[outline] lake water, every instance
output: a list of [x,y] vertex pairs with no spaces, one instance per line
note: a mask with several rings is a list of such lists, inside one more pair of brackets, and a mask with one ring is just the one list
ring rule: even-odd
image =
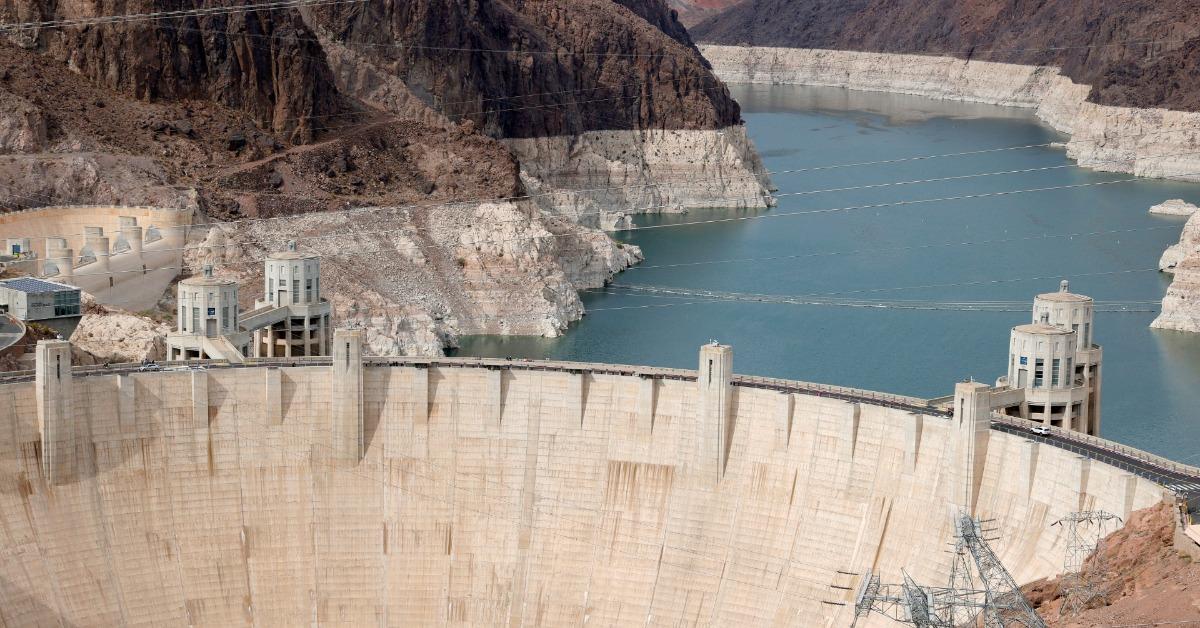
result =
[[[1074,167],[1061,148],[1047,147],[773,175],[781,195],[778,207],[768,211],[694,210],[685,215],[642,217],[638,225],[657,225],[759,215],[763,218],[627,232],[617,238],[641,246],[648,261],[616,278],[616,283],[778,295],[839,294],[888,300],[1021,301],[1028,307],[1036,293],[1057,290],[1059,279],[1070,279],[1072,290],[1105,301],[1159,301],[1170,278],[1153,271],[1164,248],[1178,240],[1183,220],[1149,216],[1147,208],[1171,197],[1200,201],[1200,186],[1152,180],[942,202],[791,215],[796,212],[1107,181],[1130,178]],[[696,303],[697,299],[600,291],[583,295],[589,314],[560,338],[464,337],[459,355],[530,357],[695,368],[698,346],[712,338],[735,347],[735,372],[835,384],[932,398],[951,393],[954,383],[970,377],[990,383],[1005,370],[1009,329],[1030,320],[1030,313],[856,308],[747,302]],[[735,87],[751,135],[770,172],[1054,142],[1065,139],[1022,110],[833,89],[786,86]],[[1200,336],[1148,329],[1156,313],[1097,313],[1095,338],[1104,347],[1103,436],[1179,460],[1200,463]],[[862,188],[867,185],[1040,168],[1045,170],[897,186]]]

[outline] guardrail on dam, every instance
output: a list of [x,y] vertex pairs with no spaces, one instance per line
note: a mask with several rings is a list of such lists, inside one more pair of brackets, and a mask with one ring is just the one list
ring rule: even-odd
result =
[[1163,487],[1117,466],[991,428],[992,417],[972,412],[970,385],[958,387],[959,411],[950,417],[910,398],[795,382],[733,376],[729,348],[705,346],[698,371],[564,363],[454,359],[362,358],[358,332],[337,333],[332,359],[251,360],[245,365],[145,372],[129,366],[71,370],[67,343],[42,343],[37,372],[0,381],[0,619],[10,624],[295,625],[301,624],[468,625],[730,625],[850,623],[845,575],[873,569],[897,578],[902,567],[920,582],[943,583],[949,572],[953,514],[962,506],[996,522],[998,553],[1019,581],[1060,572],[1066,538],[1052,522],[1077,509],[1102,509],[1123,515],[1161,500]]

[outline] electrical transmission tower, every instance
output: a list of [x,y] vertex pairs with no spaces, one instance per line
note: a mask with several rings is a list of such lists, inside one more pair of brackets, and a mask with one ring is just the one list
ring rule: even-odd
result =
[[1026,628],[1045,628],[1045,624],[1021,593],[1015,581],[988,545],[978,520],[964,514],[955,519],[956,536],[954,561],[948,588],[919,586],[907,573],[903,573],[904,584],[887,584],[875,573],[864,574],[854,602],[855,624],[859,618],[874,612],[920,628],[953,628],[974,624],[981,612],[987,628],[1007,628],[1011,626],[1022,626]]
[[955,619],[960,609],[972,609],[977,613],[986,606],[985,591],[964,590],[947,587],[928,587],[918,585],[906,572],[902,572],[904,584],[883,584],[878,574],[870,573],[863,577],[855,602],[854,626],[859,618],[873,612],[886,616],[898,622],[910,624],[919,628],[956,628],[963,624]]
[[1075,615],[1087,608],[1090,603],[1098,598],[1102,599],[1107,596],[1100,582],[1094,581],[1084,569],[1087,558],[1095,553],[1090,570],[1091,574],[1103,574],[1106,570],[1101,556],[1096,552],[1110,522],[1120,522],[1122,518],[1104,511],[1081,511],[1072,513],[1052,524],[1064,526],[1068,534],[1062,584],[1064,591],[1060,614],[1065,615]]
[[1016,624],[1028,628],[1045,628],[1046,624],[1028,603],[1011,575],[988,545],[983,535],[979,521],[964,513],[957,519],[957,534],[972,556],[981,584],[986,592],[987,605],[984,610],[985,625],[989,628],[1002,628]]

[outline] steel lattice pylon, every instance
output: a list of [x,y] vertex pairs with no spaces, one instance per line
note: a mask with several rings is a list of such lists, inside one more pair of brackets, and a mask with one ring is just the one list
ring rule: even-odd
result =
[[985,606],[985,591],[968,591],[938,587],[919,586],[907,573],[903,573],[903,584],[884,584],[876,573],[868,573],[863,576],[855,601],[854,626],[859,618],[873,612],[886,616],[898,622],[909,624],[922,628],[955,628],[962,624],[953,619],[957,608],[973,608],[976,612]]
[[[872,612],[921,628],[952,628],[973,624],[981,611],[988,627],[1003,628],[1022,625],[1026,628],[1045,628],[1045,624],[1025,599],[1014,580],[984,539],[979,521],[965,514],[955,518],[956,537],[954,557],[949,587],[921,587],[907,573],[903,573],[904,584],[884,584],[876,573],[864,574],[855,599],[855,620]],[[972,578],[972,567],[978,577]]]
[[1028,628],[1045,628],[1045,623],[1024,597],[1014,579],[988,545],[982,535],[980,522],[967,514],[961,514],[957,520],[957,533],[973,558],[981,584],[987,593],[987,604],[984,610],[986,626],[997,628],[1018,625]]
[[[1104,511],[1081,511],[1072,513],[1052,524],[1063,526],[1067,531],[1068,535],[1062,580],[1064,591],[1060,614],[1076,615],[1087,607],[1093,600],[1106,597],[1106,593],[1100,584],[1091,578],[1091,574],[1102,574],[1106,570],[1101,556],[1096,552],[1110,522],[1120,522],[1122,518]],[[1086,560],[1095,553],[1089,574],[1084,571]]]

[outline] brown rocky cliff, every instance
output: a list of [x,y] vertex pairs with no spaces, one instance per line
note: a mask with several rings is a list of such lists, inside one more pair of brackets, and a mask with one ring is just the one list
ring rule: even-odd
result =
[[[250,114],[261,127],[293,142],[310,142],[331,115],[343,113],[344,107],[333,86],[331,73],[318,43],[295,10],[241,12],[212,16],[21,31],[10,38],[28,48],[64,63],[97,84],[141,100],[207,100]],[[241,4],[235,0],[99,0],[94,2],[40,0],[0,0],[0,21],[25,22],[141,13]]]
[[1057,628],[1136,624],[1145,626],[1147,622],[1183,623],[1200,618],[1200,565],[1173,544],[1177,513],[1172,505],[1164,503],[1133,513],[1122,529],[1105,538],[1098,553],[1088,558],[1083,573],[1107,596],[1106,600],[1096,599],[1078,616],[1060,614],[1063,591],[1060,579],[1040,580],[1021,587],[1027,597],[1050,626]]
[[1008,63],[1058,66],[1076,82],[1093,86],[1091,100],[1102,104],[1138,107],[1160,107],[1193,111],[1200,110],[1200,0],[932,0],[749,0],[701,23],[691,30],[695,38],[706,43],[934,54]]
[[508,138],[567,135],[592,130],[627,129],[712,129],[740,122],[740,109],[710,70],[685,31],[662,0],[520,0],[509,2],[442,0],[383,0],[365,5],[337,5],[310,10],[310,23],[334,41],[402,80],[412,92],[453,120],[470,120],[491,136]]
[[705,19],[739,3],[744,0],[670,0],[669,4],[672,9],[676,11],[679,21],[686,27],[690,28],[700,23]]

